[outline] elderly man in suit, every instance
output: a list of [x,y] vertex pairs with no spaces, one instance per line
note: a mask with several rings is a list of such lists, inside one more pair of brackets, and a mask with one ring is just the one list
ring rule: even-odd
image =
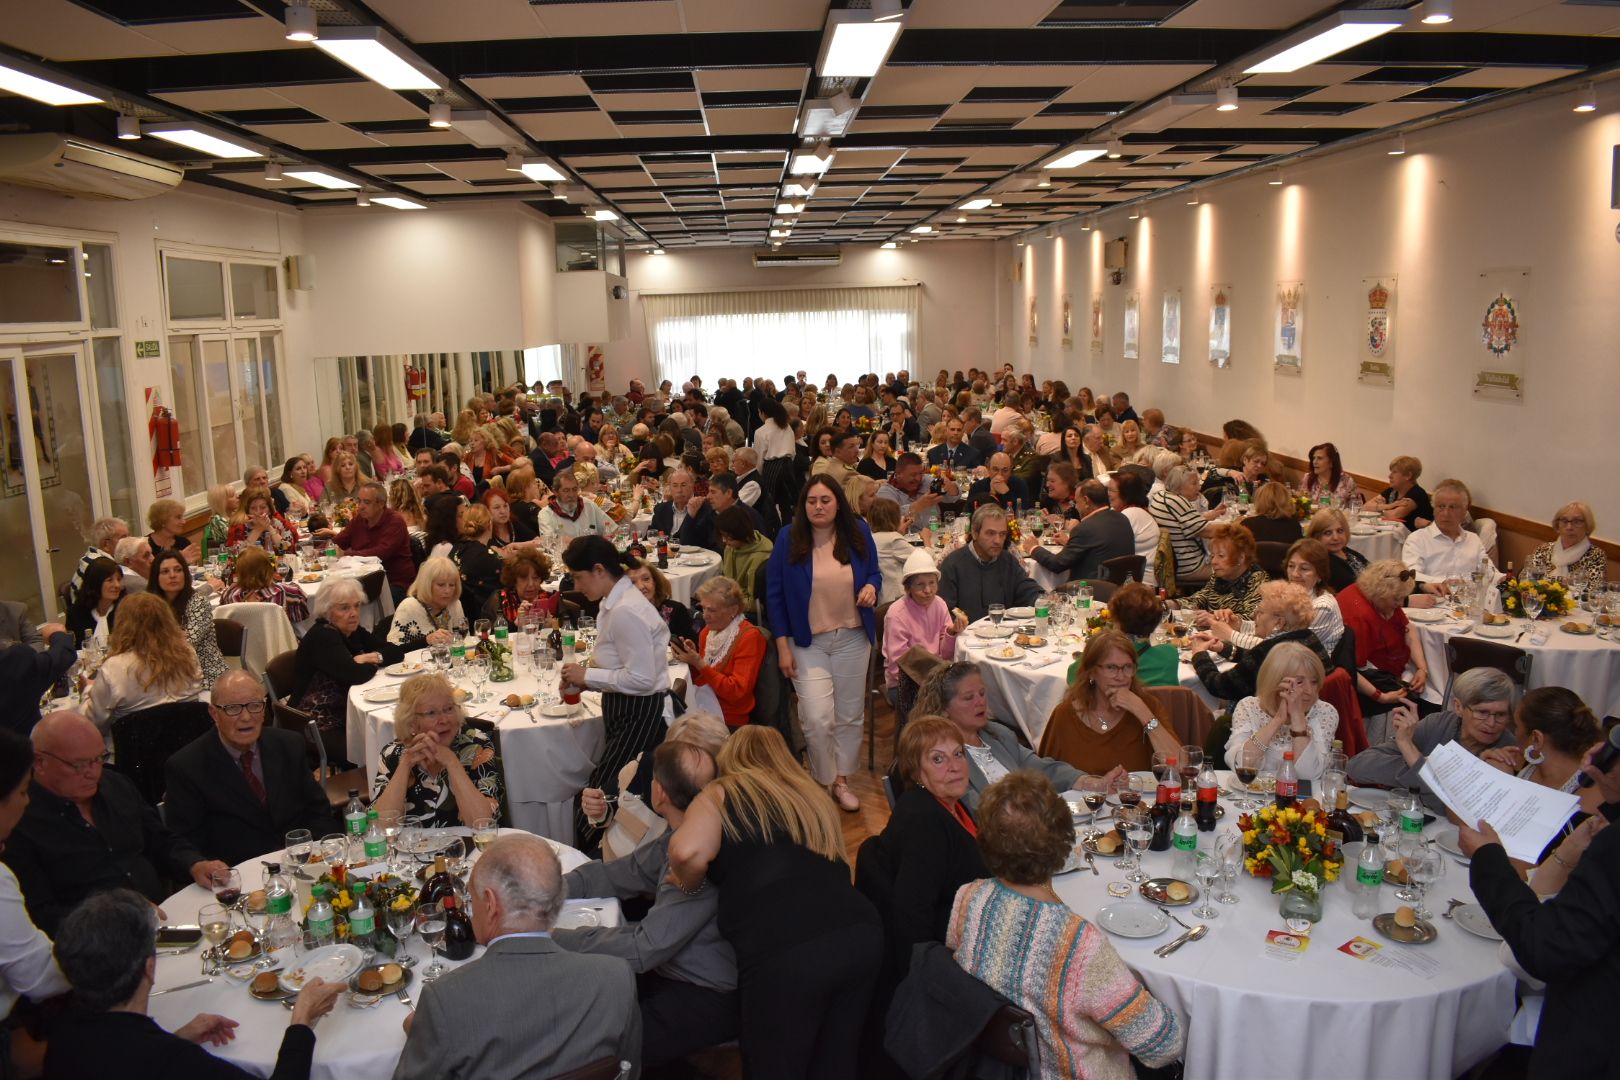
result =
[[695,481],[692,473],[684,468],[673,469],[665,483],[667,500],[656,505],[653,510],[649,527],[650,531],[665,534],[685,546],[703,548],[720,553],[721,547],[715,529],[715,511],[706,498],[694,497]]
[[583,955],[565,950],[552,940],[551,931],[566,895],[558,859],[545,839],[526,834],[502,837],[489,846],[474,867],[470,881],[473,930],[485,954],[423,987],[418,1009],[406,1018],[408,1037],[394,1074],[395,1080],[438,1080],[443,1077],[557,1076],[606,1058],[631,1062],[632,1076],[639,1075],[641,1028],[634,977],[627,962],[615,956]]
[[1135,551],[1134,533],[1130,521],[1121,513],[1110,508],[1106,488],[1099,480],[1089,479],[1081,483],[1075,497],[1075,507],[1081,519],[1061,541],[1064,546],[1056,553],[1046,551],[1035,536],[1028,536],[1024,543],[1025,554],[1032,556],[1040,566],[1054,573],[1069,573],[1072,581],[1099,577],[1101,563],[1113,558],[1132,555]]
[[339,822],[307,762],[305,741],[293,732],[264,727],[267,705],[263,686],[245,671],[229,670],[213,686],[209,710],[217,730],[203,734],[173,755],[166,764],[166,813],[170,829],[206,855],[234,865],[282,847],[287,831],[307,827],[316,837],[341,830]]

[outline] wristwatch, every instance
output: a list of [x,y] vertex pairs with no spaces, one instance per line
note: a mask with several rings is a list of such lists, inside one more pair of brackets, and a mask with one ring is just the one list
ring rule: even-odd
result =
[[1143,730],[1144,734],[1149,734],[1155,730],[1160,726],[1160,720],[1156,717],[1151,717],[1143,726]]

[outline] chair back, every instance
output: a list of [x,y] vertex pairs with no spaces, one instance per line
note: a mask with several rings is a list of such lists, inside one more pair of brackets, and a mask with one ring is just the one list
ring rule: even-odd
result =
[[1494,668],[1508,675],[1521,693],[1526,689],[1534,657],[1525,650],[1509,644],[1465,637],[1453,637],[1446,640],[1446,655],[1449,673],[1443,704],[1449,706],[1457,676],[1473,668],[1484,667]]
[[511,827],[512,822],[507,793],[507,786],[504,775],[505,759],[502,752],[503,748],[500,728],[494,721],[477,717],[468,716],[465,723],[489,735],[497,760],[501,762],[503,773],[501,794],[497,816],[499,825],[503,827]]
[[1078,583],[1090,587],[1095,601],[1102,604],[1106,604],[1110,602],[1120,586],[1114,581],[1103,579],[1092,579]]
[[777,651],[773,645],[770,631],[761,627],[759,631],[766,641],[765,653],[756,681],[754,694],[755,703],[748,722],[773,727],[792,745],[792,737],[788,706],[789,702],[788,686],[781,673]]
[[1214,722],[1214,716],[1207,704],[1194,690],[1181,686],[1148,687],[1146,692],[1163,706],[1169,727],[1184,745],[1203,746]]
[[1167,598],[1175,599],[1181,595],[1181,589],[1176,576],[1176,564],[1172,531],[1167,528],[1161,528],[1159,541],[1153,556],[1156,583],[1165,590]]
[[359,578],[358,581],[365,595],[365,602],[370,604],[379,602],[383,589],[387,583],[386,570],[377,570],[368,573]]
[[768,563],[762,563],[755,571],[752,587],[759,625],[764,625],[767,621],[766,603]]
[[607,1057],[564,1073],[556,1074],[550,1080],[621,1080],[631,1075],[632,1069],[628,1061],[622,1062],[613,1057]]
[[276,655],[265,664],[263,670],[263,677],[272,700],[284,700],[291,694],[296,679],[297,649],[289,649]]
[[584,593],[576,590],[567,590],[560,593],[560,600],[562,605],[571,604],[575,605],[576,615],[583,614],[595,618],[599,615],[599,602],[590,600]]
[[1036,1028],[1032,1014],[1012,1004],[1005,1004],[994,1013],[979,1034],[974,1046],[980,1053],[1006,1065],[1027,1070],[1030,1076],[1038,1073],[1039,1052]]
[[1146,557],[1134,554],[1104,560],[1099,567],[1101,575],[1108,581],[1116,585],[1123,585],[1130,581],[1142,582],[1146,565]]
[[61,612],[65,618],[72,602],[74,591],[73,581],[71,577],[57,586],[56,593],[61,604]]
[[1333,668],[1348,673],[1353,684],[1357,668],[1356,637],[1353,628],[1343,625],[1341,637],[1332,652],[1331,659]]
[[1256,560],[1271,580],[1282,580],[1286,578],[1285,564],[1287,551],[1291,545],[1276,541],[1259,541],[1256,545]]
[[164,768],[169,756],[214,726],[206,704],[200,701],[169,703],[131,712],[114,720],[112,726],[113,747],[119,770],[129,776],[148,803],[155,806],[163,797],[165,786]]
[[[285,608],[270,602],[246,602],[221,605],[215,612],[216,627],[222,618],[228,618],[242,624],[247,634],[240,654],[243,669],[256,674],[262,674],[271,660],[284,652],[295,651],[298,645],[298,638]],[[221,647],[224,648],[224,639],[221,635]]]
[[901,793],[904,789],[904,782],[897,772],[892,771],[881,776],[882,788],[890,810],[893,810]]
[[221,616],[216,613],[213,620],[217,643],[223,657],[241,660],[244,655],[243,651],[247,630],[242,623],[228,616]]
[[1335,737],[1343,743],[1344,752],[1351,757],[1370,746],[1353,673],[1337,666],[1327,675],[1320,692],[1320,698],[1335,708],[1339,717],[1339,723]]

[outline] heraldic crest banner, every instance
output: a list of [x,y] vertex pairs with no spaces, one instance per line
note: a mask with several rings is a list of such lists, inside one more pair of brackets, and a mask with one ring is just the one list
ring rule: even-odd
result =
[[1140,293],[1132,290],[1127,296],[1125,306],[1123,330],[1123,356],[1127,359],[1139,359],[1140,309]]
[[1284,281],[1277,284],[1274,341],[1275,369],[1280,372],[1301,373],[1303,356],[1303,304],[1304,296],[1303,283],[1298,281]]
[[1233,288],[1228,284],[1211,285],[1211,302],[1209,320],[1209,359],[1211,364],[1219,368],[1228,367],[1231,361],[1231,317],[1230,302]]
[[1473,332],[1478,343],[1480,362],[1473,391],[1474,395],[1522,400],[1526,365],[1526,328],[1529,324],[1527,314],[1531,281],[1529,268],[1483,270],[1479,276],[1477,319]]
[[1363,383],[1378,385],[1392,385],[1394,381],[1395,347],[1394,320],[1397,278],[1394,274],[1362,278],[1361,294],[1366,300],[1365,317],[1361,330],[1360,358],[1358,380]]
[[1162,338],[1161,361],[1168,364],[1179,364],[1181,359],[1181,290],[1167,290],[1164,295],[1162,309]]

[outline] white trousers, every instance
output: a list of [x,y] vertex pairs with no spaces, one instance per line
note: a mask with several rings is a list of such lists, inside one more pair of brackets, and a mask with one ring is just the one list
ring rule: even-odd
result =
[[799,714],[808,749],[812,776],[818,783],[829,785],[840,775],[847,776],[857,770],[864,722],[864,698],[871,645],[863,629],[842,629],[814,635],[810,647],[791,646],[797,671],[793,681],[799,704]]

